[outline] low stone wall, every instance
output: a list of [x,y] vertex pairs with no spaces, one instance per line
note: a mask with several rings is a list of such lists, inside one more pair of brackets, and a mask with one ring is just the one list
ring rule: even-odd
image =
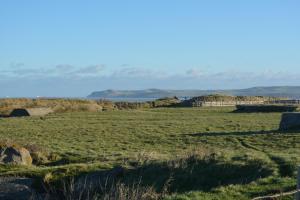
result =
[[285,131],[292,130],[300,130],[300,112],[295,112],[293,113],[283,113],[282,116],[280,124],[279,130]]
[[296,112],[299,108],[298,106],[292,105],[236,105],[236,111],[234,112]]
[[296,105],[294,104],[298,105],[300,104],[300,100],[277,100],[273,101],[266,101],[266,104],[277,104],[292,105]]
[[265,102],[263,101],[210,101],[212,102],[206,101],[196,101],[198,102],[193,102],[193,107],[211,107],[228,106],[245,105],[253,105],[262,104]]

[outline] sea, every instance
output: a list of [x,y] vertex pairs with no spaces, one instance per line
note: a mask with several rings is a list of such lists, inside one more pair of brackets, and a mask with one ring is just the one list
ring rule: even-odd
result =
[[159,98],[131,98],[121,97],[119,98],[89,98],[87,99],[97,100],[101,99],[104,100],[108,100],[114,102],[142,102],[153,101]]

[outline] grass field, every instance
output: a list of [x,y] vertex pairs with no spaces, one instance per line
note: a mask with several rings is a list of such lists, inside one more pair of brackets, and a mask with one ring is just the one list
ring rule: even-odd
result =
[[[296,185],[295,173],[295,166],[300,165],[300,133],[281,133],[277,131],[280,119],[280,113],[233,113],[233,108],[162,108],[139,110],[130,110],[99,112],[75,112],[55,114],[44,117],[14,118],[0,118],[0,141],[7,141],[37,148],[45,154],[53,158],[34,167],[15,167],[0,166],[0,175],[16,174],[37,177],[44,177],[50,173],[53,179],[60,178],[65,175],[75,175],[90,171],[109,169],[115,166],[121,165],[129,169],[128,176],[137,178],[142,177],[142,184],[154,186],[159,191],[164,183],[171,178],[168,199],[250,199],[257,196],[295,189]],[[189,156],[184,166],[176,167],[173,161],[180,162],[181,157],[187,157],[192,151],[202,155],[191,161]],[[210,159],[203,158],[209,153]]]

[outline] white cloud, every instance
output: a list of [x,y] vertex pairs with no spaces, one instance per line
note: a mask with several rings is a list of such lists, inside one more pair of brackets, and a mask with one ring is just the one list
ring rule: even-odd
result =
[[300,85],[300,74],[286,71],[264,70],[260,72],[250,72],[235,70],[219,71],[206,70],[206,68],[193,68],[185,70],[181,73],[156,69],[137,67],[120,66],[116,68],[107,69],[105,65],[93,65],[78,67],[67,64],[62,64],[49,68],[34,68],[16,67],[0,71],[0,85],[3,89],[3,96],[7,95],[12,96],[13,94],[18,95],[32,91],[32,95],[46,96],[67,95],[74,96],[87,94],[92,91],[111,88],[116,89],[140,89],[151,88],[174,89],[226,89],[245,88],[255,86],[290,85]]
[[25,64],[22,62],[12,62],[10,65],[11,68],[19,68],[24,66]]
[[59,64],[61,65],[56,65],[54,70],[58,72],[70,72],[70,71],[74,70],[75,67],[71,65],[67,64]]
[[103,65],[91,65],[84,67],[78,68],[72,65],[66,64],[61,64],[51,68],[30,68],[14,67],[10,69],[0,71],[0,75],[5,76],[3,75],[10,77],[22,77],[33,78],[38,77],[36,78],[47,77],[67,77],[90,76],[94,76],[101,75],[101,72],[104,70],[105,66]]
[[192,68],[194,69],[190,69],[186,71],[186,75],[188,76],[195,77],[200,77],[204,75],[204,71],[202,69]]
[[93,75],[98,74],[104,70],[105,69],[105,65],[101,64],[103,65],[92,65],[85,67],[81,68],[73,73],[76,73],[74,74],[81,75]]
[[113,77],[118,77],[127,78],[125,77],[132,78],[161,78],[169,76],[170,75],[164,72],[165,71],[160,71],[143,68],[131,67],[126,67],[118,70],[116,70],[110,75]]
[[25,68],[23,63],[13,65],[17,67],[15,67],[5,70],[0,71],[0,77],[7,77],[16,78],[20,77],[32,79],[38,78],[64,77],[69,79],[76,78],[94,77],[119,78],[125,79],[127,78],[131,78],[168,80],[174,79],[189,80],[194,79],[198,81],[246,81],[250,82],[259,81],[270,81],[299,80],[300,78],[300,73],[292,73],[285,71],[280,71],[266,70],[259,72],[248,72],[236,70],[230,70],[218,72],[209,72],[199,68],[192,68],[180,73],[175,74],[171,71],[156,70],[147,68],[137,67],[131,67],[123,66],[109,72],[104,64],[92,65],[82,67],[78,67],[68,64],[63,64],[57,65],[52,68]]

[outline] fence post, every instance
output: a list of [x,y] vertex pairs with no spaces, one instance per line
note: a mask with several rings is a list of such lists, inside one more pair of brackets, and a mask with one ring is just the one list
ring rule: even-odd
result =
[[297,187],[296,200],[300,200],[300,166],[298,167],[297,182]]

